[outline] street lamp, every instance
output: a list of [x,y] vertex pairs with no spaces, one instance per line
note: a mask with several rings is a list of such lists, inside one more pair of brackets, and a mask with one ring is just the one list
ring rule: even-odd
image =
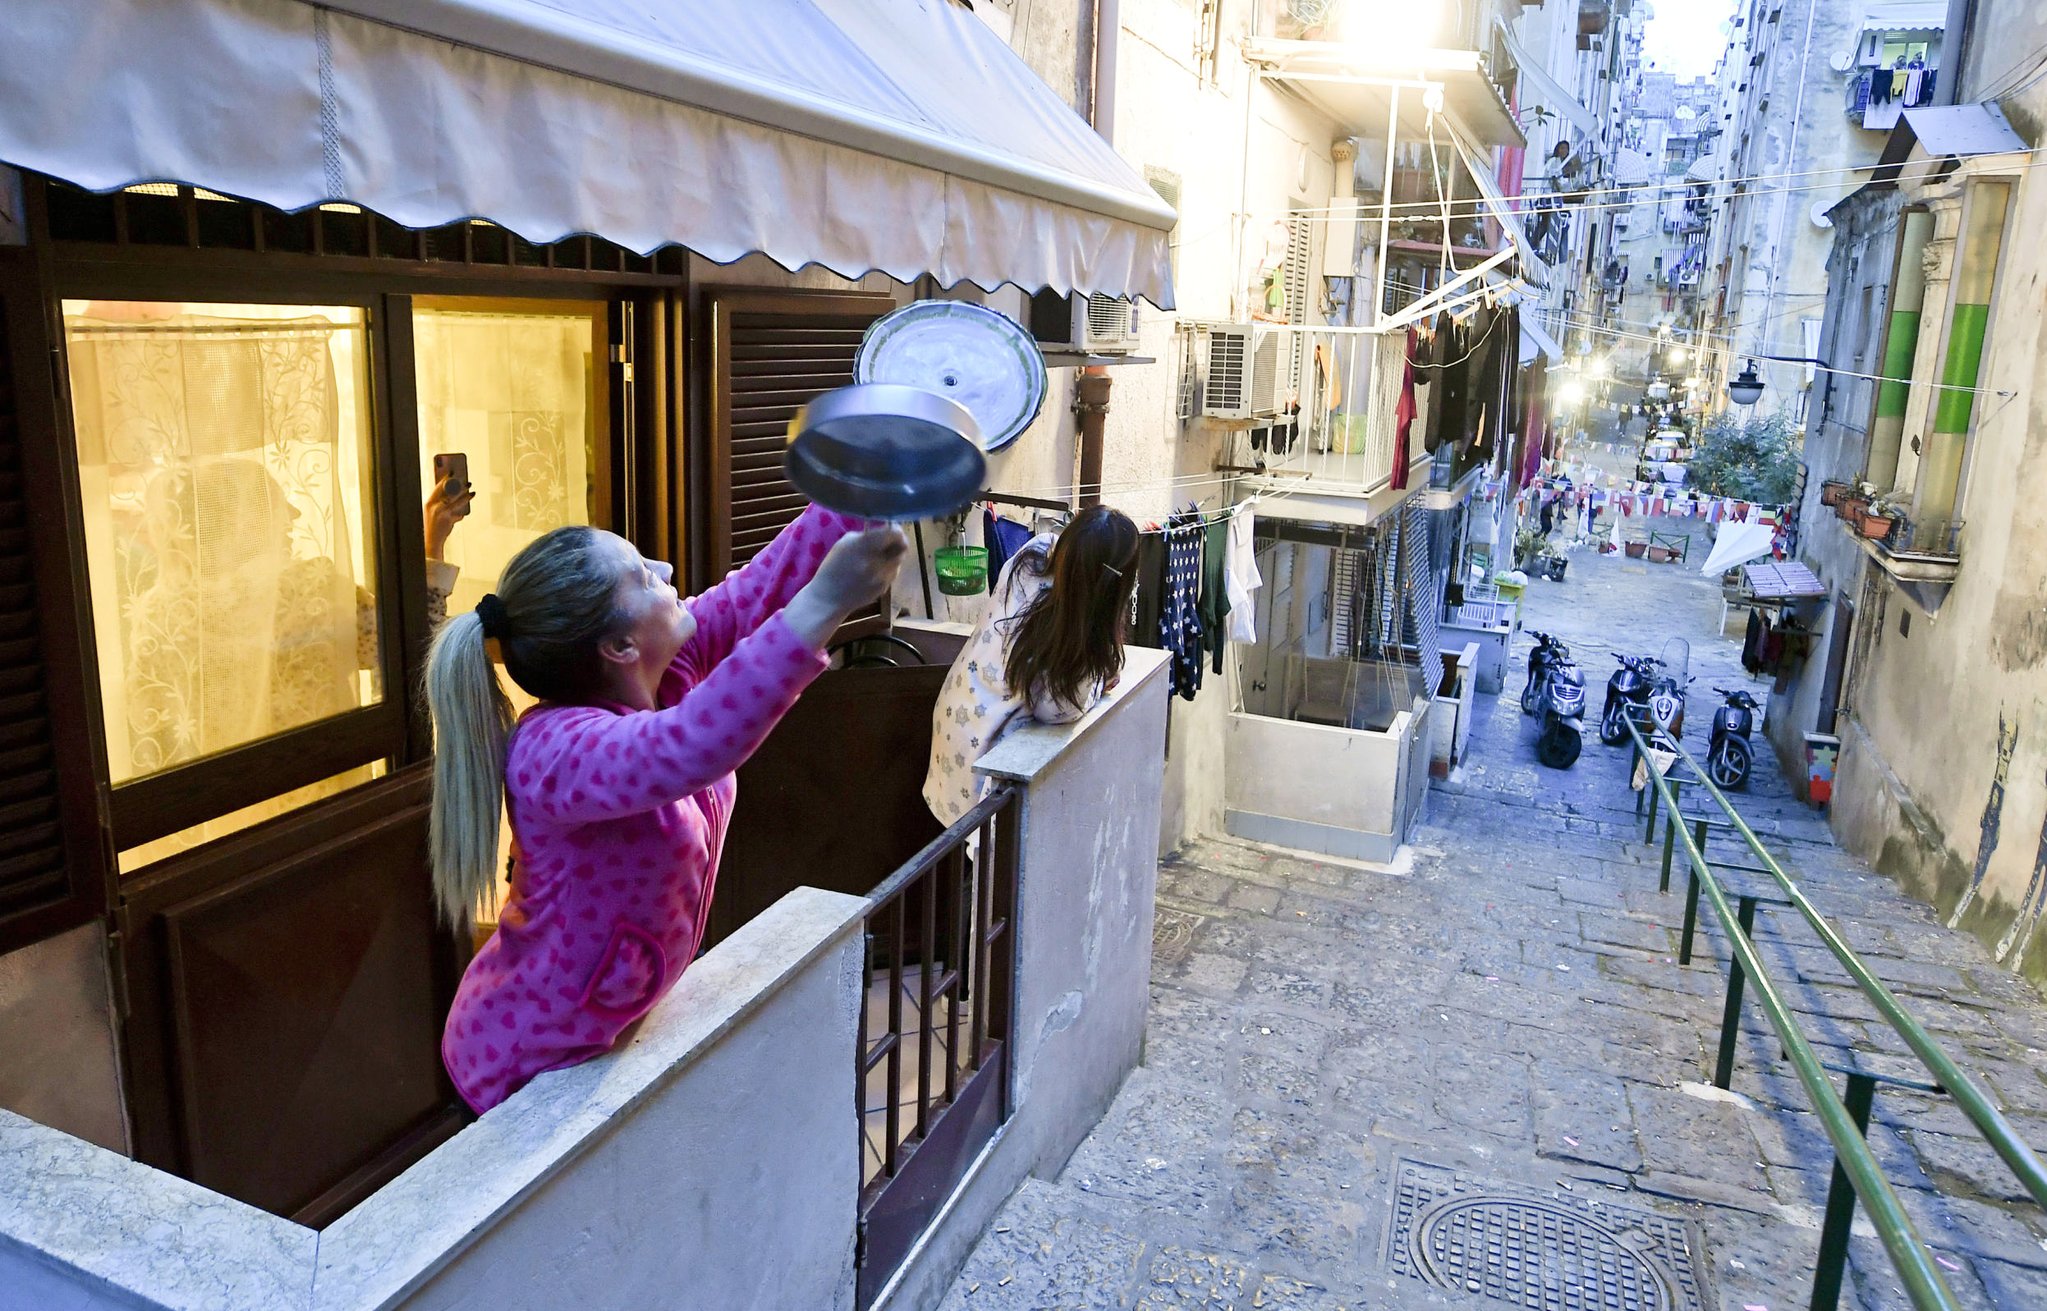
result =
[[[1766,386],[1758,376],[1755,360],[1759,359],[1776,362],[1799,363],[1814,365],[1829,375],[1828,382],[1834,369],[1826,360],[1815,357],[1792,357],[1762,354],[1745,359],[1741,373],[1727,384],[1727,395],[1734,404],[1745,407],[1753,406],[1762,396]],[[1825,386],[1822,390],[1822,403],[1824,407]]]
[[1728,397],[1736,405],[1750,407],[1757,403],[1766,388],[1758,376],[1755,363],[1750,361],[1745,363],[1741,373],[1727,384]]

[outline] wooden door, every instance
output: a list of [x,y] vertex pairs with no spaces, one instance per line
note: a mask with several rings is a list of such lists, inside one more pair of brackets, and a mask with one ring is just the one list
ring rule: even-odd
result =
[[864,897],[942,830],[921,796],[932,735],[932,714],[948,665],[827,671],[814,682],[738,775],[738,795],[701,950],[707,950],[796,887],[810,886]]

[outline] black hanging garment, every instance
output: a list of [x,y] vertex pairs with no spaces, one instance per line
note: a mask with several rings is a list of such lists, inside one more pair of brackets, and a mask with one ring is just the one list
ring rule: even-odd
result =
[[1133,609],[1128,638],[1128,644],[1159,649],[1165,596],[1167,553],[1165,536],[1153,530],[1140,536],[1136,561],[1137,581],[1133,596]]
[[1198,518],[1176,514],[1169,522],[1166,534],[1167,574],[1163,608],[1159,621],[1159,645],[1171,654],[1171,690],[1186,700],[1193,700],[1202,682],[1203,630],[1200,612],[1200,594],[1202,555],[1202,532]]
[[1225,580],[1225,566],[1230,515],[1219,515],[1201,531],[1202,564],[1199,608],[1204,634],[1204,645],[1210,656],[1212,672],[1218,675],[1224,673],[1223,656],[1228,629],[1226,621],[1230,607]]
[[1759,610],[1751,609],[1746,627],[1742,655],[1742,666],[1750,673],[1759,673],[1763,667],[1764,650],[1768,628]]

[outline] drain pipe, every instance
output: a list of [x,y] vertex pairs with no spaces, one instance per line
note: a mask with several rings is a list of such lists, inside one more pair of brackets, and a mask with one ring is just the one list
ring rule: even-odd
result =
[[[1073,409],[1077,417],[1076,487],[1080,509],[1100,504],[1106,419],[1113,382],[1105,367],[1087,366],[1079,372]],[[1097,133],[1113,147],[1116,99],[1116,78],[1120,28],[1120,0],[1095,0],[1093,44],[1094,59],[1090,101],[1090,120]]]

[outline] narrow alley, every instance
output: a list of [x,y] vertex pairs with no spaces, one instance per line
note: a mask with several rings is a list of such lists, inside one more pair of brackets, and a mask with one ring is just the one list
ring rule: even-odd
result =
[[[1409,863],[1373,868],[1220,840],[1196,844],[1161,872],[1147,1053],[1111,1112],[1054,1179],[1028,1181],[978,1245],[945,1308],[1550,1307],[1788,1308],[1807,1306],[1831,1161],[1827,1142],[1759,1010],[1746,1006],[1731,1095],[1709,1087],[1728,971],[1725,939],[1704,911],[1701,951],[1689,968],[1675,963],[1684,881],[1657,892],[1659,849],[1643,844],[1622,750],[1589,743],[1570,772],[1540,768],[1516,701],[1529,644],[1523,631],[1507,687],[1479,724],[1464,792],[1434,791]],[[2030,1142],[2047,1142],[2047,1003],[1967,936],[1833,846],[1823,817],[1795,800],[1765,749],[1740,811],[1821,909],[1956,1060],[1978,1075]],[[1964,1306],[2047,1306],[2047,1232],[2017,1183],[1948,1099],[1887,1086],[1877,1095],[1871,1144]],[[1739,618],[1716,638],[1720,591],[1692,567],[1578,551],[1562,584],[1536,583],[1524,604],[1524,627],[1556,632],[1573,646],[1595,707],[1615,651],[1655,650],[1671,635],[1690,639],[1694,675],[1686,746],[1699,752],[1718,686],[1767,691],[1739,669]],[[1794,912],[1765,907],[1756,933],[1768,967],[1829,1064],[1922,1079],[1924,1072]],[[1417,1214],[1449,1192],[1497,1202],[1493,1221],[1464,1221],[1475,1259],[1433,1260],[1411,1232]],[[1867,1223],[1858,1219],[1842,1306],[1908,1306]],[[1561,1267],[1513,1263],[1514,1233],[1536,1231],[1576,1256]]]

